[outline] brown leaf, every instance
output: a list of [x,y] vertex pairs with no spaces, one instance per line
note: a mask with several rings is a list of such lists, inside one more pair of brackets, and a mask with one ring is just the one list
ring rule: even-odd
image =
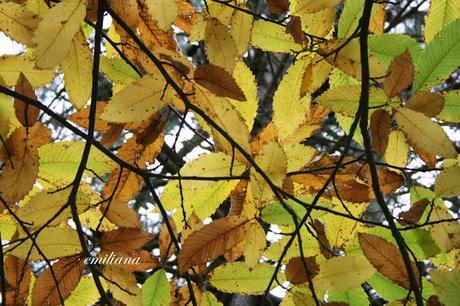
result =
[[382,110],[378,110],[372,113],[370,125],[370,131],[372,139],[372,149],[376,152],[381,156],[383,156],[386,150],[388,143],[388,137],[391,130],[391,118],[387,111]]
[[197,231],[190,234],[184,242],[179,259],[179,268],[181,272],[187,271],[191,266],[204,264],[208,261],[216,258],[240,243],[240,242],[244,240],[244,227],[248,221],[246,218],[238,216],[232,216],[227,218],[219,219],[209,224],[205,225]]
[[[107,202],[100,206],[100,210],[103,215],[105,212],[105,217],[111,222],[119,227],[134,228],[140,228],[140,221],[138,216],[134,209],[130,208],[127,203],[114,199],[113,199],[110,204]],[[106,212],[107,206],[108,208],[107,212]]]
[[426,306],[441,306],[444,305],[440,303],[438,296],[434,295],[433,295],[431,296],[430,296],[427,302]]
[[[382,274],[394,282],[407,289],[410,289],[410,283],[407,271],[405,267],[404,261],[398,249],[391,243],[384,239],[377,236],[363,233],[359,235],[359,241],[362,249],[366,257],[373,266]],[[415,263],[411,262],[417,281],[419,278],[419,271]]]
[[100,142],[105,146],[110,146],[112,145],[119,139],[124,128],[124,124],[111,124],[109,129],[104,133]]
[[412,84],[414,73],[414,68],[411,56],[407,49],[405,52],[401,54],[394,58],[388,70],[388,77],[383,81],[384,90],[388,97],[392,98],[398,95]]
[[101,245],[101,249],[107,251],[125,251],[134,250],[138,249],[142,247],[148,242],[154,238],[153,234],[151,234],[140,229],[130,228],[122,228],[115,230],[104,233],[101,239],[99,240]]
[[[295,257],[290,259],[286,266],[286,270],[285,271],[286,275],[286,279],[292,283],[292,284],[297,285],[308,282],[308,280],[302,260],[300,257]],[[319,273],[319,265],[317,264],[314,256],[308,257],[304,259],[306,265],[310,275],[311,279]]]
[[228,97],[240,101],[246,101],[246,97],[232,76],[224,69],[218,66],[211,64],[207,64],[199,67],[195,70],[194,75],[194,80],[199,84],[209,90],[216,95],[222,97]]
[[[19,121],[22,125],[26,127],[30,127],[34,125],[37,121],[40,111],[37,107],[28,104],[19,99],[14,99],[14,105],[16,116]],[[21,72],[15,87],[15,91],[25,96],[35,100],[37,99],[35,93],[33,86],[29,82],[25,76]]]
[[241,180],[236,186],[234,190],[230,193],[231,209],[228,215],[239,215],[243,212],[245,200],[246,200],[247,193],[247,189],[249,181],[247,180]]
[[439,94],[435,93],[425,92],[421,92],[412,96],[408,101],[406,107],[415,111],[420,112],[424,114],[428,117],[435,117],[442,111],[444,104],[444,97]]
[[5,200],[11,205],[20,200],[31,190],[36,180],[38,169],[38,148],[42,145],[48,143],[51,137],[51,131],[39,122],[27,130],[25,127],[19,127],[10,135],[6,141],[6,150],[3,146],[0,150],[0,158],[5,164],[3,171],[0,176],[0,192]]
[[427,206],[430,202],[427,198],[423,198],[412,205],[410,209],[407,211],[402,212],[399,214],[399,218],[407,224],[412,225],[417,224],[420,219],[422,216]]
[[320,220],[316,219],[315,221],[314,219],[313,227],[316,233],[317,233],[318,241],[321,252],[325,258],[329,259],[333,257],[333,252],[332,254],[330,243],[326,235],[325,226]]
[[280,15],[286,12],[289,8],[289,4],[288,0],[268,0],[268,5],[270,10],[273,14]]
[[31,277],[31,270],[26,260],[17,257],[12,255],[8,255],[5,259],[4,266],[5,264],[5,277],[8,284],[9,285],[7,293],[6,298],[7,305],[24,305],[29,293],[29,289]]
[[[107,104],[105,101],[98,101],[96,111],[95,130],[101,132],[106,132],[111,128],[112,124],[100,119],[100,117],[104,111]],[[67,119],[78,125],[87,129],[89,125],[89,107],[85,107],[87,108],[82,108],[75,113],[69,116]]]
[[291,34],[291,35],[295,42],[304,46],[308,43],[307,39],[302,30],[301,20],[300,17],[296,16],[292,16],[290,20],[286,26],[285,31],[286,33]]
[[51,272],[50,268],[46,269],[36,280],[32,294],[32,306],[51,305],[61,305],[61,302],[58,291],[58,287],[63,299],[66,299],[70,294],[73,289],[77,286],[82,274],[84,267],[84,261],[80,259],[80,255],[74,255],[76,256],[65,257],[61,259],[56,263],[52,265],[57,282],[57,286]]
[[[159,238],[160,248],[159,246],[160,251],[160,255],[162,259],[162,261],[165,261],[173,255],[176,249],[174,244],[171,238],[171,236],[168,230],[166,223],[163,223],[161,229],[160,228]],[[173,221],[174,220],[170,219],[170,222],[173,228],[173,231],[176,232],[175,226]]]

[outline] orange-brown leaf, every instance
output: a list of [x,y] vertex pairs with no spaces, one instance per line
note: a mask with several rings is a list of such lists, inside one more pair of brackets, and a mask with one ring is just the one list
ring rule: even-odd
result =
[[5,277],[7,282],[9,286],[9,290],[7,292],[6,299],[7,305],[25,305],[25,302],[29,293],[29,289],[31,277],[31,270],[26,260],[17,257],[12,255],[10,255],[5,258],[4,266],[5,264]]
[[414,73],[414,68],[411,56],[407,49],[405,52],[399,55],[394,59],[390,65],[388,72],[388,77],[383,81],[384,90],[388,97],[392,98],[398,95],[412,84]]
[[124,202],[114,199],[110,203],[104,203],[100,208],[101,213],[105,213],[105,217],[111,222],[116,225],[120,227],[133,228],[140,228],[140,221],[137,213]]
[[201,66],[195,70],[194,75],[194,80],[199,84],[209,90],[216,95],[222,97],[228,97],[240,101],[245,101],[246,99],[245,95],[232,76],[224,69],[218,66],[210,64],[206,64]]
[[388,143],[388,137],[391,130],[391,118],[387,111],[381,110],[377,110],[372,114],[371,118],[370,127],[370,131],[372,139],[372,149],[376,152],[381,156],[383,156],[386,150]]
[[[34,125],[37,121],[40,110],[37,107],[30,105],[19,99],[14,99],[14,105],[16,116],[20,123],[24,126],[28,126],[30,127]],[[25,76],[21,73],[15,87],[15,91],[23,95],[32,99],[36,100],[36,97],[34,89]]]
[[144,231],[140,229],[130,228],[122,228],[104,233],[100,241],[101,245],[101,249],[107,251],[125,251],[134,250],[138,249],[142,247],[148,242],[154,238],[153,234]]
[[19,127],[10,135],[6,141],[7,150],[3,147],[0,151],[0,158],[5,164],[3,171],[0,176],[0,192],[5,200],[11,205],[20,200],[31,190],[36,180],[38,169],[38,148],[42,145],[49,142],[51,135],[51,131],[39,123],[28,129],[24,127]]
[[289,7],[289,3],[288,0],[268,0],[268,4],[270,11],[274,14],[278,15],[282,14],[287,11]]
[[[359,238],[359,242],[366,257],[373,266],[382,274],[394,282],[407,289],[410,289],[410,283],[407,271],[405,267],[404,261],[398,249],[391,243],[384,239],[374,235],[366,234],[360,234]],[[416,275],[416,279],[418,280],[419,271],[416,265],[412,262],[412,267]]]
[[436,116],[442,111],[444,104],[444,98],[440,94],[434,93],[425,92],[421,92],[414,95],[408,100],[407,104],[407,108],[420,112],[431,118]]
[[191,266],[204,264],[208,261],[216,258],[240,243],[240,242],[244,240],[244,227],[248,221],[246,218],[238,216],[232,216],[227,218],[217,220],[204,226],[197,231],[190,234],[184,242],[179,259],[179,269],[183,272],[187,271]]
[[[300,257],[295,257],[290,259],[286,266],[286,270],[285,271],[286,275],[286,279],[292,283],[292,284],[297,285],[308,282],[307,274],[305,272],[305,268]],[[308,257],[304,258],[305,264],[308,270],[311,279],[319,273],[319,266],[316,262],[315,257]]]
[[73,289],[77,286],[82,274],[84,267],[84,261],[80,259],[80,255],[76,255],[74,256],[66,257],[61,259],[56,263],[52,265],[55,276],[58,284],[56,284],[50,268],[46,269],[37,279],[32,293],[32,306],[51,305],[61,305],[61,302],[58,291],[58,287],[63,299],[68,297]]
[[290,20],[286,26],[285,32],[291,35],[295,42],[304,46],[307,44],[307,39],[302,30],[301,20],[300,17],[296,16],[292,16]]
[[[163,261],[164,261],[171,257],[174,253],[176,249],[174,244],[171,238],[171,236],[168,230],[166,223],[163,223],[161,229],[160,228],[159,238],[160,248],[159,246],[160,251],[160,255]],[[175,226],[172,219],[170,222],[173,228],[173,231],[176,232]]]

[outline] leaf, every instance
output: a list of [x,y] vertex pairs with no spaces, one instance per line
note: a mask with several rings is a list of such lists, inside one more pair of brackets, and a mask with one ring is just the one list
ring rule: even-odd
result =
[[[71,189],[67,189],[56,191],[48,190],[44,190],[32,196],[25,204],[16,211],[17,216],[23,221],[30,225],[30,228],[39,228],[54,216],[59,211],[68,204]],[[77,195],[76,203],[78,210],[80,213],[86,210],[90,204],[90,199],[88,195],[80,191]],[[63,211],[50,223],[46,226],[55,226],[65,221],[71,217],[71,212],[70,207],[68,207]]]
[[11,2],[2,2],[0,6],[0,30],[13,39],[19,42],[30,46],[32,42],[31,42],[34,30],[36,29],[41,18],[36,15],[23,6],[17,3]]
[[[14,99],[14,105],[16,116],[19,121],[23,126],[27,126],[32,127],[37,121],[40,111],[37,107],[30,105],[19,99]],[[35,100],[37,99],[35,93],[34,89],[25,76],[21,73],[19,77],[18,81],[15,87],[15,91],[25,96]]]
[[273,14],[280,15],[287,11],[289,8],[289,4],[288,0],[268,0],[268,6],[270,10]]
[[72,104],[77,108],[83,107],[87,102],[91,95],[92,83],[92,71],[93,57],[85,37],[82,31],[78,31],[72,41],[70,50],[67,56],[62,63],[64,74],[65,87],[71,99]]
[[283,53],[287,53],[299,51],[302,49],[302,46],[294,41],[291,35],[285,33],[283,27],[272,23],[260,20],[255,20],[253,26],[251,40],[251,44],[256,47],[266,51]]
[[33,41],[36,45],[35,51],[37,67],[44,69],[49,69],[62,62],[71,49],[73,37],[77,34],[86,12],[86,0],[64,0],[46,12],[34,33]]
[[201,85],[216,95],[220,97],[226,97],[234,99],[240,101],[245,101],[246,99],[245,95],[238,85],[233,77],[224,69],[218,66],[211,64],[207,64],[199,67],[195,70],[194,75],[194,79],[197,83]]
[[124,251],[135,250],[141,248],[148,242],[153,239],[153,235],[140,229],[130,228],[119,228],[119,229],[111,231],[104,233],[102,237],[99,241],[101,245],[101,249],[105,251]]
[[[81,247],[77,232],[67,227],[57,228],[51,228],[45,227],[36,238],[36,242],[46,257],[50,260],[61,257],[77,254],[81,252]],[[26,258],[30,248],[32,247],[32,243],[29,238],[28,240],[13,250],[11,250],[11,254],[21,258]],[[41,256],[34,246],[28,260],[43,260],[42,256]],[[26,235],[22,235],[22,237],[27,237]]]
[[[431,235],[436,244],[442,251],[447,252],[459,247],[460,247],[460,225],[456,222],[443,222],[429,226],[429,230]],[[442,206],[438,205],[434,207],[430,216],[429,222],[434,222],[444,220],[449,220],[453,218],[448,209],[442,204]]]
[[64,300],[68,297],[73,289],[77,286],[80,280],[84,267],[83,261],[81,260],[80,255],[62,258],[56,263],[52,265],[53,270],[57,281],[57,285],[51,272],[51,268],[46,269],[36,280],[34,288],[32,292],[32,305],[61,305],[61,301],[59,296],[58,289]]
[[4,200],[8,202],[11,206],[16,202],[22,199],[32,188],[37,177],[38,165],[38,148],[49,141],[51,137],[51,131],[40,123],[29,129],[22,127],[17,128],[8,138],[6,142],[7,151],[3,146],[0,151],[0,158],[5,164],[2,172],[0,176],[0,191]]
[[430,275],[440,302],[447,306],[453,306],[457,304],[460,299],[460,272],[456,271],[448,271],[434,270],[429,272]]
[[158,270],[146,280],[142,287],[142,301],[144,306],[167,306],[171,303],[170,289],[170,285],[165,272],[163,269]]
[[234,9],[233,15],[231,21],[230,33],[234,40],[238,51],[238,55],[243,55],[248,49],[251,38],[251,33],[253,21],[253,17],[249,14]]
[[[64,185],[72,181],[75,177],[80,162],[84,147],[84,143],[75,141],[66,141],[47,144],[39,148],[40,163],[39,170],[39,177],[47,180],[55,184],[59,184]],[[87,165],[87,169],[90,169],[99,175],[109,172],[114,166],[114,164],[107,156],[97,149],[93,147],[90,152]],[[85,176],[94,176],[94,174],[90,172],[85,172]]]
[[438,33],[449,24],[453,22],[460,17],[460,2],[453,0],[433,0],[428,10],[428,14],[425,20],[425,27],[424,31],[425,37],[425,42],[430,43],[437,33]]
[[120,227],[135,228],[140,228],[140,220],[137,214],[134,209],[129,207],[127,203],[114,199],[106,204],[106,202],[100,206],[100,211],[104,214],[105,212],[105,217],[111,222]]
[[314,279],[315,289],[321,292],[329,291],[342,292],[359,285],[368,279],[375,271],[373,267],[363,258],[350,255],[345,256],[334,257],[324,262],[320,263],[320,269],[318,275],[316,275]]
[[[287,165],[287,159],[286,155],[279,144],[275,140],[264,145],[258,154],[255,158],[255,161],[258,165],[270,179],[273,184],[280,186],[282,183],[286,175]],[[261,208],[274,198],[274,194],[266,180],[253,168],[251,168],[251,180],[250,182],[253,194],[254,204],[256,208]]]
[[451,23],[443,29],[440,33],[436,35],[426,48],[416,63],[415,66],[416,73],[413,85],[413,89],[415,92],[429,88],[439,84],[444,80],[458,67],[458,62],[457,60],[460,56],[460,19],[455,20],[457,21]]
[[210,284],[218,290],[224,292],[256,295],[263,294],[268,285],[270,279],[275,271],[272,265],[265,263],[257,264],[253,269],[249,270],[243,262],[233,262],[220,266],[214,270],[209,277]]
[[176,2],[177,1],[165,0],[147,0],[146,2],[149,12],[152,17],[157,23],[160,29],[166,31],[170,29],[171,25],[175,19],[178,12],[178,8]]
[[127,64],[123,59],[119,58],[115,58],[101,57],[100,60],[100,68],[103,73],[111,80],[116,83],[123,85],[127,85],[136,80],[140,79],[139,75],[135,71],[132,67]]
[[[90,275],[86,275],[81,278],[78,284],[65,301],[65,305],[72,306],[91,305],[96,303],[100,298],[99,293],[93,279]],[[105,288],[105,281],[101,278],[101,282]]]
[[412,84],[414,72],[414,67],[412,63],[412,59],[410,54],[407,49],[405,52],[399,55],[394,59],[390,65],[387,78],[383,81],[384,90],[387,96],[391,98],[398,96],[401,92],[405,90]]
[[[306,283],[308,280],[307,274],[305,272],[305,268],[300,257],[295,257],[290,260],[286,266],[285,275],[286,273],[286,279],[295,285],[300,285],[298,284]],[[309,272],[310,279],[312,279],[318,274],[320,267],[316,262],[315,257],[309,257],[304,259],[305,264]]]
[[211,63],[221,67],[231,73],[235,65],[236,59],[238,55],[238,51],[234,40],[227,28],[219,19],[215,18],[211,18],[207,23],[205,30],[205,48],[208,58]]
[[449,122],[460,122],[460,110],[459,112],[460,104],[460,92],[458,91],[448,91],[450,92],[445,92],[443,96],[444,98],[444,106],[441,112],[438,116],[439,119]]
[[[136,0],[109,0],[110,6],[114,11],[116,13],[128,24],[130,28],[135,29],[139,25],[140,19],[138,8],[138,4],[137,4]],[[152,2],[154,1],[149,1]]]
[[417,224],[422,216],[426,208],[430,202],[427,198],[423,198],[412,205],[410,209],[406,211],[399,213],[398,217],[404,221],[404,222],[409,224],[412,225]]
[[439,94],[435,93],[423,92],[419,92],[412,96],[408,101],[406,107],[412,110],[420,112],[424,114],[428,117],[436,117],[440,113],[443,108],[444,104],[444,98]]
[[[15,114],[15,108],[13,107],[12,98],[4,94],[0,94],[0,135],[4,140],[8,138],[9,134],[21,124],[17,120]],[[3,145],[3,143],[0,147],[0,151]]]
[[450,167],[445,169],[439,173],[436,177],[435,184],[435,193],[439,196],[446,197],[455,196],[460,194],[460,167],[456,166]]
[[141,289],[138,287],[136,278],[134,274],[123,268],[119,266],[115,265],[105,265],[103,271],[104,276],[108,279],[107,284],[107,288],[111,293],[114,299],[118,300],[126,305],[142,305]]
[[245,228],[246,233],[245,234],[245,241],[244,250],[245,262],[249,269],[254,268],[259,261],[260,258],[263,251],[266,247],[266,237],[265,232],[262,226],[256,221],[251,221]]
[[135,81],[113,96],[102,114],[101,119],[112,122],[138,122],[148,118],[170,102],[171,96],[170,86],[168,88],[163,78],[157,74],[145,76],[139,80]]
[[406,35],[394,34],[382,34],[378,35],[369,35],[369,49],[370,53],[376,55],[380,62],[384,67],[388,67],[394,58],[398,55],[408,50],[409,51],[414,62],[415,62],[419,59],[421,52],[420,47],[416,40],[411,37]]
[[381,156],[383,156],[386,150],[388,143],[389,136],[391,128],[391,119],[390,115],[386,111],[379,109],[372,113],[370,121],[370,132],[372,140],[372,148]]
[[[359,25],[359,19],[361,18],[364,7],[364,2],[357,0],[350,0],[345,3],[344,9],[340,15],[338,26],[338,38],[347,38],[353,35],[353,33]],[[382,30],[385,18],[385,4],[375,4],[372,8],[372,13],[369,28],[370,32],[379,33],[383,32]]]
[[179,259],[179,271],[186,272],[191,266],[204,264],[209,260],[214,259],[244,240],[245,226],[248,221],[244,217],[236,216],[232,216],[227,218],[215,220],[215,221],[202,227],[199,231],[194,232],[184,241]]
[[[411,288],[408,274],[401,254],[397,248],[391,243],[380,237],[364,233],[359,235],[359,242],[367,259],[378,271],[399,285],[407,289]],[[417,280],[420,279],[416,276],[420,273],[415,263],[411,262],[411,264]]]
[[290,10],[294,13],[292,14],[312,13],[328,8],[335,7],[339,2],[339,0],[325,0],[321,1],[309,0],[293,0],[291,1],[290,2]]
[[302,99],[300,97],[300,91],[306,66],[310,63],[304,60],[302,61],[298,61],[291,65],[279,85],[273,97],[273,123],[274,123],[280,139],[284,139],[293,133],[306,117],[307,112],[310,104],[310,97]]
[[455,148],[443,129],[437,124],[423,114],[406,108],[399,108],[396,110],[395,117],[396,121],[400,129],[404,132],[408,139],[418,147],[422,147],[425,152],[432,154],[441,155],[447,158],[457,157],[457,154]]
[[28,80],[32,86],[37,87],[41,86],[49,82],[53,79],[55,75],[54,71],[50,70],[43,70],[34,68],[34,63],[29,57],[23,56],[12,56],[6,55],[0,57],[0,75],[4,80],[7,86],[15,86],[21,73],[23,73]]
[[8,290],[5,297],[7,305],[19,305],[24,304],[29,294],[29,289],[31,282],[31,278],[32,272],[30,267],[25,259],[21,259],[17,257],[12,255],[7,255],[4,260],[5,270],[5,279],[8,284]]
[[[360,86],[356,85],[351,86],[346,86],[334,87],[325,92],[317,98],[317,102],[321,105],[329,108],[333,111],[349,116],[354,116],[358,108],[360,96]],[[370,107],[385,105],[387,98],[385,95],[383,90],[376,88],[372,88],[370,91]]]
[[[398,130],[394,130],[389,133],[388,139],[388,144],[384,154],[384,158],[387,163],[394,166],[399,167],[405,167],[407,164],[409,153],[409,146],[406,138],[403,132]],[[391,170],[395,170],[390,168],[389,168]]]

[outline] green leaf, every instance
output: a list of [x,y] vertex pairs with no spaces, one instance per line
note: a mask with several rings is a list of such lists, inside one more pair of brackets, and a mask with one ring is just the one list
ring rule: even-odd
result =
[[[234,293],[258,295],[263,293],[266,289],[271,278],[276,269],[273,266],[267,263],[262,263],[258,264],[250,271],[244,262],[231,262],[217,268],[212,272],[209,278],[209,281],[211,285],[220,291],[230,293]],[[279,275],[278,279],[282,282],[282,279]],[[276,286],[276,282],[274,282],[274,286]]]
[[460,272],[454,271],[435,271],[430,271],[431,278],[440,301],[442,303],[446,306],[456,306],[460,300]]
[[329,298],[328,300],[332,302],[344,302],[349,304],[347,305],[368,305],[368,301],[367,296],[365,292],[361,286],[358,286],[344,292],[332,292],[328,293]]
[[[283,207],[280,202],[272,202],[264,208],[261,214],[261,219],[269,224],[276,224],[282,226],[294,225],[293,222],[292,217]],[[298,217],[302,218],[306,211],[306,210],[302,205],[291,200],[286,200],[285,202],[296,214]],[[309,203],[310,197],[306,199],[301,197],[300,199]]]
[[392,34],[383,34],[379,35],[369,35],[369,52],[377,56],[383,66],[388,67],[393,59],[398,55],[404,52],[408,49],[414,62],[418,59],[421,53],[421,50],[416,40],[406,35]]
[[442,120],[444,121],[458,123],[456,122],[460,122],[460,91],[456,90],[457,91],[452,91],[445,93],[444,94],[444,106],[441,112],[437,117]]
[[437,85],[446,79],[458,66],[458,60],[460,57],[460,18],[447,26],[437,35],[433,39],[424,51],[418,60],[415,65],[416,71],[413,86],[413,91],[420,91]]
[[260,20],[256,20],[254,23],[252,32],[251,43],[254,46],[266,51],[274,52],[287,53],[298,51],[302,50],[302,45],[295,43],[291,35],[286,33],[283,26]]
[[428,43],[433,39],[433,37],[449,24],[459,18],[460,18],[460,2],[457,0],[432,0],[428,12],[425,22],[425,42]]
[[170,284],[163,269],[160,269],[148,278],[143,285],[141,293],[142,295],[142,301],[144,306],[165,306],[169,305],[171,300],[170,293]]
[[393,282],[389,279],[377,271],[371,278],[367,281],[378,294],[390,302],[403,298],[407,295],[408,291],[402,287]]
[[136,80],[140,78],[133,68],[126,63],[123,59],[119,58],[115,58],[101,57],[100,62],[100,67],[102,72],[111,80],[116,83],[122,84],[123,85],[127,85]]
[[[40,165],[39,168],[39,177],[47,181],[60,186],[70,183],[74,179],[81,160],[85,144],[83,142],[71,141],[67,141],[65,142],[52,143],[44,145],[39,148]],[[96,148],[92,147],[88,160],[87,169],[90,169],[101,176],[109,172],[115,167],[115,163],[104,154]],[[86,170],[85,175],[90,176],[95,176],[92,172]]]

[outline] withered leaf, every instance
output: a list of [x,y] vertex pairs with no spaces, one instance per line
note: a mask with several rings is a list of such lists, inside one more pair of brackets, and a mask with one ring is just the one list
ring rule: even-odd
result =
[[194,79],[197,83],[201,85],[216,95],[222,97],[226,97],[234,99],[240,101],[245,101],[246,99],[245,95],[232,76],[224,69],[215,65],[211,64],[207,64],[201,66],[195,70],[194,75]]
[[392,98],[398,95],[412,84],[414,73],[414,68],[411,56],[407,49],[405,52],[397,56],[392,62],[388,70],[388,77],[383,81],[384,90],[388,97]]

